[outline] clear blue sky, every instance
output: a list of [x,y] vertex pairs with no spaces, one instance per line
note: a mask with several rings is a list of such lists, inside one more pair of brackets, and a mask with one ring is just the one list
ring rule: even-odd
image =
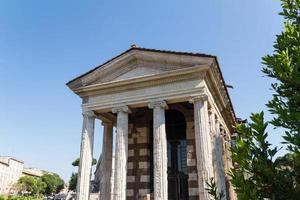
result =
[[[117,1],[113,0],[107,1],[43,0],[0,0],[0,140],[0,155],[11,155],[24,161],[27,166],[40,168],[59,173],[64,179],[68,180],[71,172],[76,170],[70,163],[79,156],[80,138],[82,125],[81,104],[80,98],[74,94],[65,86],[66,82],[127,49],[134,43],[141,47],[183,51],[199,52],[217,55],[227,84],[233,85],[234,89],[230,91],[233,104],[238,117],[247,118],[251,112],[259,111],[265,109],[264,105],[270,97],[270,81],[260,72],[261,66],[261,57],[268,53],[272,53],[272,46],[276,36],[282,29],[282,18],[277,15],[280,10],[279,1],[269,0],[211,0],[207,1],[201,0],[180,1],[176,0],[159,0],[145,1],[137,0]],[[96,128],[95,145],[95,156],[97,159],[101,151],[102,131],[99,121]],[[270,137],[272,143],[279,144],[281,139],[278,134]]]

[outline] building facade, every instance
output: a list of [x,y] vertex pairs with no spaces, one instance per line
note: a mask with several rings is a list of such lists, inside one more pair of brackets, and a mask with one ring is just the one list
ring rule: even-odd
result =
[[[143,199],[166,200],[193,199],[210,200],[209,195],[205,189],[207,181],[213,177],[216,181],[219,191],[225,194],[225,199],[236,199],[226,173],[232,166],[229,150],[230,146],[230,138],[234,131],[235,115],[216,57],[211,55],[140,48],[133,45],[130,49],[94,69],[67,83],[68,87],[82,98],[83,122],[79,172],[76,200],[89,200],[91,169],[93,154],[94,128],[96,118],[101,120],[103,125],[103,143],[101,167],[102,173],[100,184],[100,200],[130,200]],[[113,141],[115,144],[115,154],[113,187],[111,183],[112,169]],[[117,128],[114,142],[113,140],[113,127]]]
[[49,173],[51,174],[53,173],[49,172],[35,168],[25,168],[24,166],[24,162],[9,156],[0,156],[0,195],[4,195],[5,196],[17,193],[18,191],[17,192],[16,184],[20,177],[25,176],[29,176],[33,177],[38,178],[45,174]]
[[47,172],[47,171],[35,168],[24,168],[22,172],[22,176],[29,176],[38,178],[44,175],[45,174],[52,174],[51,172]]
[[23,161],[18,160],[12,157],[4,156],[0,156],[0,194],[2,195],[6,195],[13,194],[16,192],[16,188],[15,185],[17,182],[22,173],[24,165]]

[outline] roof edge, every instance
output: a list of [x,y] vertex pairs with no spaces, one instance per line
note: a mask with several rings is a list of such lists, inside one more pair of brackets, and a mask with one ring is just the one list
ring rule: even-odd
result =
[[173,51],[167,50],[162,50],[147,48],[145,48],[133,46],[132,47],[118,55],[112,58],[100,65],[77,77],[71,80],[66,83],[67,86],[78,79],[79,79],[89,74],[103,66],[124,55],[125,54],[133,50],[138,50],[151,52],[164,53],[182,55],[194,56],[203,57],[215,58],[217,57],[212,55],[200,53],[186,52]]

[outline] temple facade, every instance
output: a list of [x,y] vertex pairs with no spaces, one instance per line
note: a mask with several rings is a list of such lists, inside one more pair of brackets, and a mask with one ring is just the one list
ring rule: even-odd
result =
[[[236,199],[227,173],[232,166],[229,148],[232,134],[234,133],[235,115],[216,56],[196,53],[178,52],[141,48],[133,46],[131,48],[101,65],[67,83],[68,87],[82,99],[83,124],[81,146],[79,173],[76,200],[89,200],[89,195],[93,153],[94,131],[95,120],[101,120],[103,127],[103,140],[101,162],[99,167],[102,171],[99,180],[100,200],[130,200],[143,199],[166,200],[210,200],[206,183],[210,178],[214,178],[219,192],[224,194],[224,199]],[[112,171],[114,167],[114,175],[112,180]],[[114,166],[112,162],[114,152]]]

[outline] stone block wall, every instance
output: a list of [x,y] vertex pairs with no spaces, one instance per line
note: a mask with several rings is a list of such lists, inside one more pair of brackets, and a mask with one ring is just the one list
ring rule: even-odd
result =
[[[127,181],[127,200],[150,199],[151,187],[151,175],[153,175],[151,167],[151,151],[152,145],[150,133],[150,128],[152,128],[148,126],[142,127],[136,127],[135,128],[133,124],[129,124],[128,143],[128,158]],[[199,199],[199,194],[198,183],[196,152],[195,142],[194,123],[193,119],[189,120],[191,121],[187,121],[186,137],[187,141],[187,166],[189,179],[188,180],[188,184],[189,200],[194,200]]]
[[186,140],[187,138],[187,160],[188,172],[189,180],[188,178],[189,196],[189,200],[198,200],[199,198],[198,180],[197,167],[195,140],[194,125],[194,121],[187,121]]
[[149,137],[149,128],[145,127],[138,128],[134,128],[131,123],[129,128],[128,143],[128,158],[127,181],[127,200],[132,200],[147,199],[150,195],[150,160]]

